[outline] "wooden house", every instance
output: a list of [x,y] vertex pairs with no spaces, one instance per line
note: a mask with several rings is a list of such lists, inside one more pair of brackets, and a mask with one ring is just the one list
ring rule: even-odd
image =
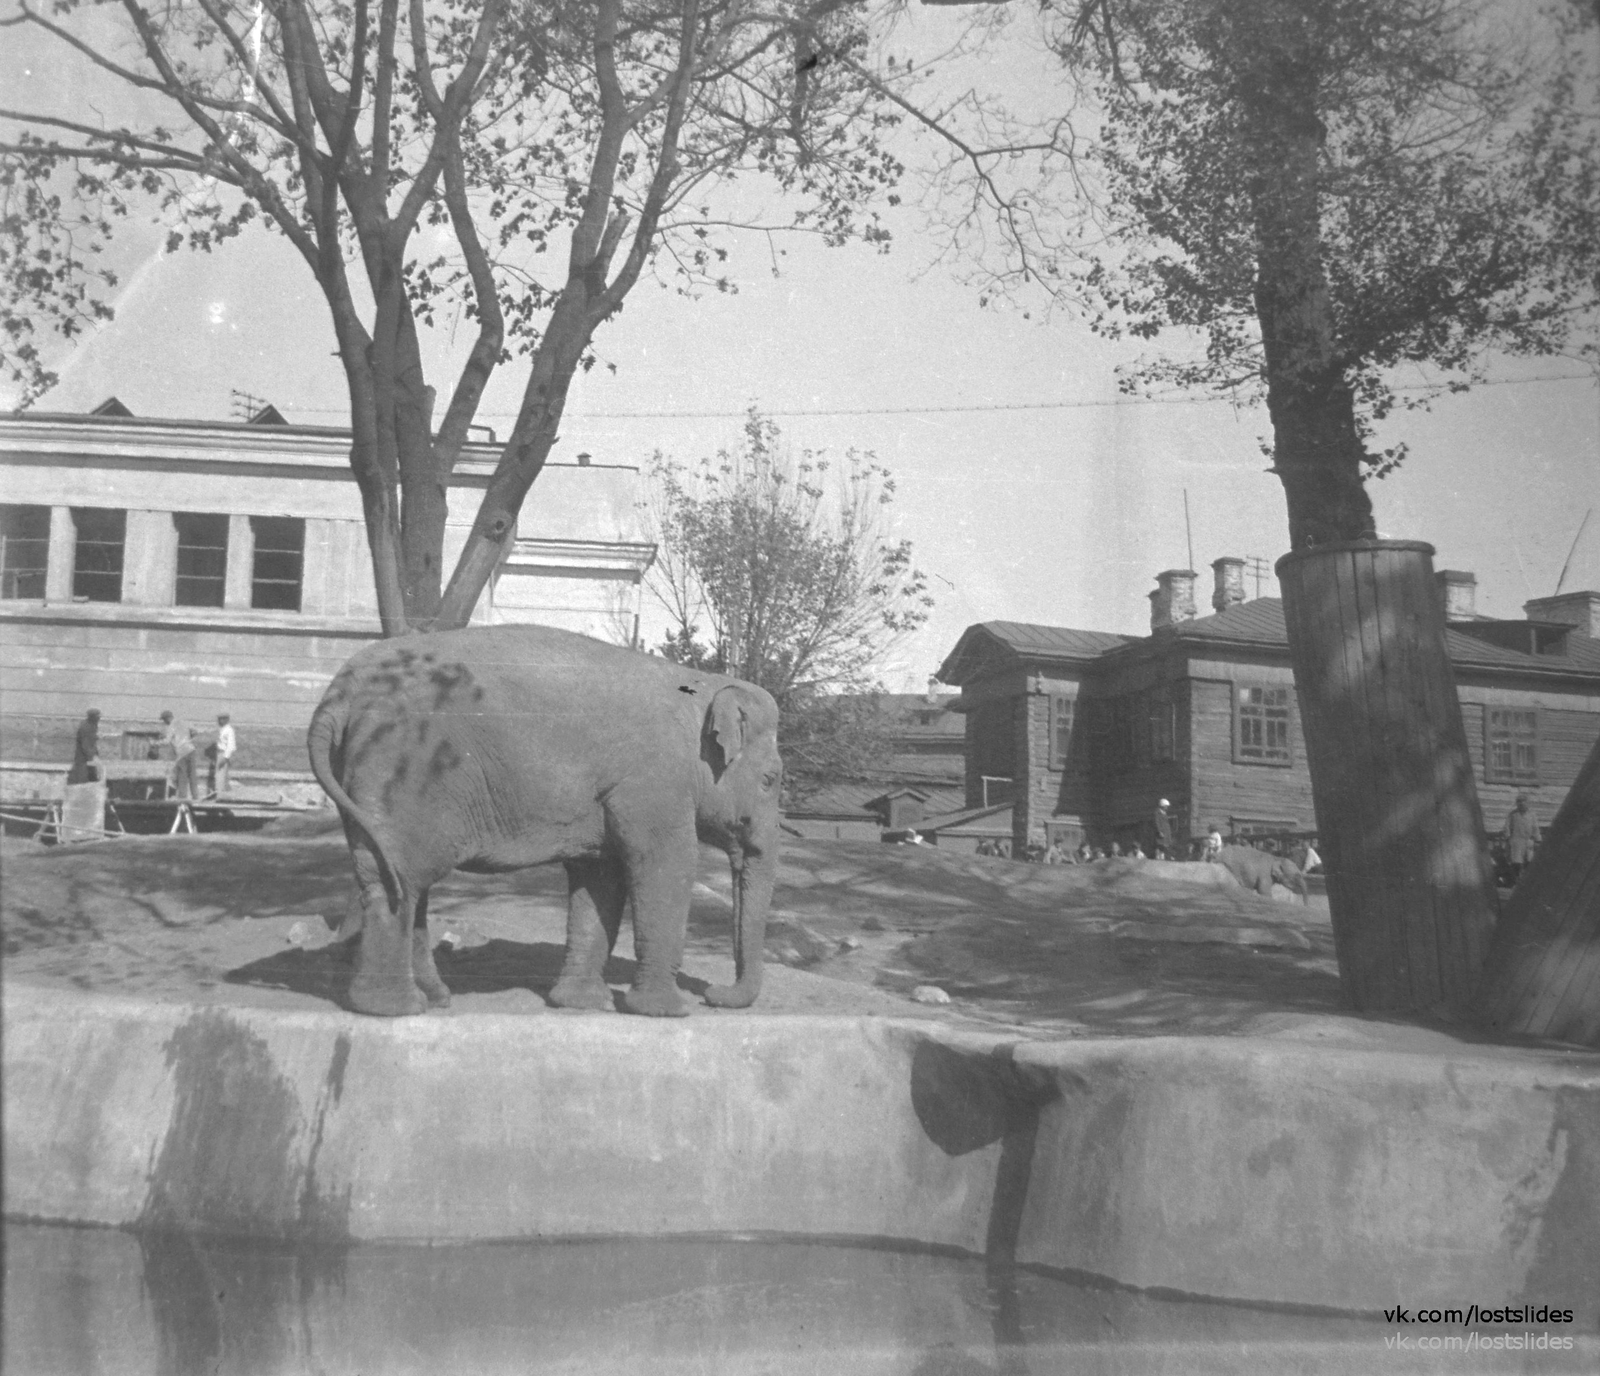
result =
[[[1314,833],[1317,828],[1281,605],[1276,599],[1244,599],[1240,559],[1216,560],[1212,616],[1195,616],[1193,572],[1173,569],[1158,575],[1150,634],[1144,638],[998,621],[969,627],[940,668],[939,678],[962,689],[953,707],[967,716],[967,807],[981,807],[1008,793],[1013,805],[1013,843],[1150,843],[1156,806],[1165,797],[1180,841],[1201,837],[1214,825],[1226,834]],[[1486,824],[1497,830],[1519,792],[1526,792],[1542,823],[1551,819],[1600,733],[1600,592],[1580,592],[1528,602],[1526,621],[1489,620],[1474,614],[1472,574],[1444,570],[1437,577],[1446,608],[1448,641]]]

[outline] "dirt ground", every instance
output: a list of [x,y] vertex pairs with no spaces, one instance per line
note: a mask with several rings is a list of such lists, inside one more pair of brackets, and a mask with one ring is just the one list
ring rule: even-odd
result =
[[[1276,901],[1242,890],[1215,866],[1118,860],[1077,867],[1045,867],[910,846],[789,840],[767,940],[768,974],[758,1011],[925,1016],[1027,1028],[1041,1035],[1237,1033],[1341,1011],[1326,899]],[[346,849],[331,813],[296,818],[260,834],[137,838],[56,848],[14,838],[0,839],[0,917],[7,979],[166,1000],[251,1003],[300,1008],[337,1006],[349,974],[349,949],[332,934],[354,888]],[[564,930],[565,875],[558,865],[501,876],[456,875],[433,890],[429,916],[441,971],[455,996],[447,1017],[482,1011],[541,1011],[559,968]],[[681,983],[690,994],[731,977],[730,882],[724,859],[704,851]],[[633,974],[627,925],[607,977],[620,990]],[[913,1001],[917,986],[936,986],[950,996],[948,1005]],[[725,1015],[694,1001],[697,1015]]]

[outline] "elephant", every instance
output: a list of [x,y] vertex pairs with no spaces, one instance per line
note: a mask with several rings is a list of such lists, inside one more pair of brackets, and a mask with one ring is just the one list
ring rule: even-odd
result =
[[331,682],[308,727],[312,771],[340,811],[358,883],[361,934],[347,1000],[355,1011],[375,1015],[409,1015],[450,1002],[428,944],[428,889],[452,871],[503,872],[556,861],[565,865],[570,890],[563,969],[548,999],[559,1008],[610,1009],[614,1006],[601,972],[618,936],[625,907],[631,902],[638,971],[621,1004],[629,1012],[663,1017],[688,1012],[676,985],[701,840],[725,850],[733,873],[735,983],[706,989],[705,1002],[723,1008],[747,1008],[760,993],[765,925],[778,863],[780,760],[775,699],[757,686],[549,627],[504,624],[381,641],[355,654]]
[[1304,877],[1292,860],[1246,846],[1226,845],[1218,853],[1213,861],[1224,867],[1244,887],[1270,897],[1274,882],[1299,894],[1303,903],[1308,903],[1308,892]]

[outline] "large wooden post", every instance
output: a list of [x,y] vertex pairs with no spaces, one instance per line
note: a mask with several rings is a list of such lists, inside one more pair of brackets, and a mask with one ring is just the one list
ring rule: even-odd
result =
[[1495,936],[1479,999],[1479,1020],[1494,1028],[1600,1047],[1600,745],[1598,741],[1529,865],[1524,870]]
[[1378,540],[1328,544],[1289,554],[1277,563],[1311,778],[1341,981],[1346,996],[1357,1010],[1464,1009],[1477,983],[1497,908],[1480,809],[1446,642],[1443,609],[1434,584],[1431,546],[1418,542]]

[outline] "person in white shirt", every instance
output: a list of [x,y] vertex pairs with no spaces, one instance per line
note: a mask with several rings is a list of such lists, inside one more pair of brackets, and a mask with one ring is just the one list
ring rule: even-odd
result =
[[218,730],[215,744],[210,792],[214,795],[227,792],[230,786],[231,760],[237,748],[236,735],[228,713],[218,715]]

